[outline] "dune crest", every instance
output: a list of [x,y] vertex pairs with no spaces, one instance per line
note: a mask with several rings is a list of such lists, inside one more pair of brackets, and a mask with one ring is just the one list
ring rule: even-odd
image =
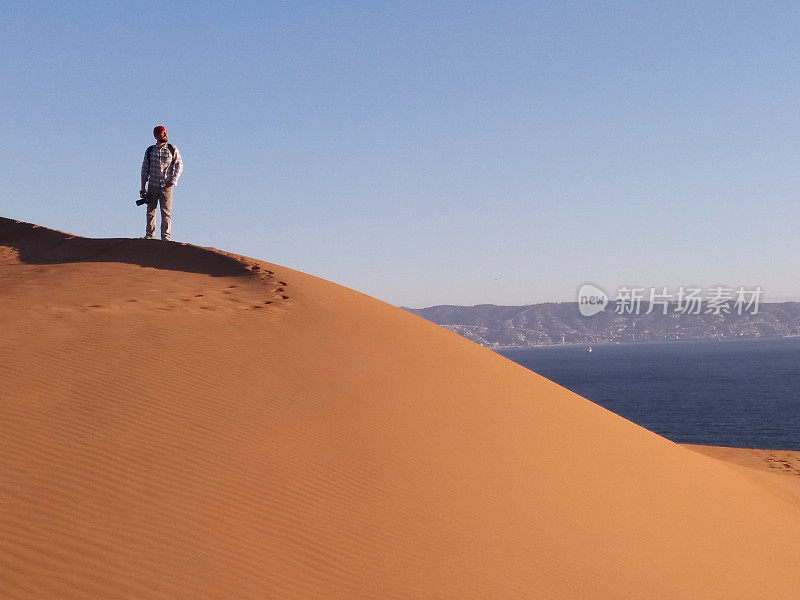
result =
[[172,243],[166,245],[153,240],[122,238],[95,239],[82,237],[24,222],[0,217],[0,241],[6,247],[15,251],[22,262],[33,264],[47,264],[73,262],[107,262],[135,264],[144,267],[200,273],[215,276],[232,276],[250,274],[261,270],[257,261],[211,248],[205,248],[183,243]]
[[673,599],[794,599],[800,586],[800,498],[769,485],[771,473],[755,480],[740,468],[676,445],[459,336],[368,296],[287,268],[210,249],[142,240],[90,240],[2,218],[0,222],[0,512],[0,587],[4,598],[159,599],[234,598]]

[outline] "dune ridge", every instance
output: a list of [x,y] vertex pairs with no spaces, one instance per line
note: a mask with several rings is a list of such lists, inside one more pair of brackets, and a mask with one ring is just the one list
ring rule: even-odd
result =
[[211,248],[205,248],[183,243],[171,242],[169,252],[165,253],[162,246],[153,240],[122,238],[92,239],[46,228],[26,222],[0,217],[0,239],[5,247],[15,250],[21,261],[31,264],[46,264],[70,262],[101,262],[130,263],[145,267],[201,273],[213,276],[231,276],[242,275],[259,271],[260,267],[257,262],[241,256]]
[[142,240],[90,240],[3,219],[0,226],[0,314],[0,587],[7,598],[703,598],[794,599],[800,586],[800,498],[771,483],[782,476],[750,477],[742,468],[676,445],[457,335],[365,295],[288,268],[213,250]]

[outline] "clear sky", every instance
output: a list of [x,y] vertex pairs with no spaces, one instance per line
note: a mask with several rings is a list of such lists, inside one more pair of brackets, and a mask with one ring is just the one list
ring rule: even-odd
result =
[[762,286],[766,299],[800,298],[800,268],[797,258],[800,176],[800,4],[793,2],[503,2],[295,2],[0,2],[0,153],[0,214],[91,237],[138,237],[144,234],[144,210],[136,205],[142,156],[156,124],[164,124],[186,167],[174,195],[174,239],[248,255],[319,275],[395,304],[417,307],[439,304],[515,304],[574,300],[579,285],[590,281],[611,292],[619,286]]

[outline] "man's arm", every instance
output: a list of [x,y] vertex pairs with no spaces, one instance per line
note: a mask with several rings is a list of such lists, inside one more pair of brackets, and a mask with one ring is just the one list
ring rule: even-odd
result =
[[144,191],[146,186],[147,181],[149,176],[149,159],[150,149],[149,146],[145,153],[141,170],[141,190]]
[[169,179],[166,187],[170,187],[176,184],[182,173],[183,167],[182,158],[177,148],[175,148],[175,159],[173,164],[171,177]]

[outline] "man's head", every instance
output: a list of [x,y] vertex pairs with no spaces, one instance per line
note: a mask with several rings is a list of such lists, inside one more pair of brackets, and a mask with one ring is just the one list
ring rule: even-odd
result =
[[163,126],[156,126],[153,131],[154,138],[160,143],[166,143],[168,138],[167,135],[167,129]]

